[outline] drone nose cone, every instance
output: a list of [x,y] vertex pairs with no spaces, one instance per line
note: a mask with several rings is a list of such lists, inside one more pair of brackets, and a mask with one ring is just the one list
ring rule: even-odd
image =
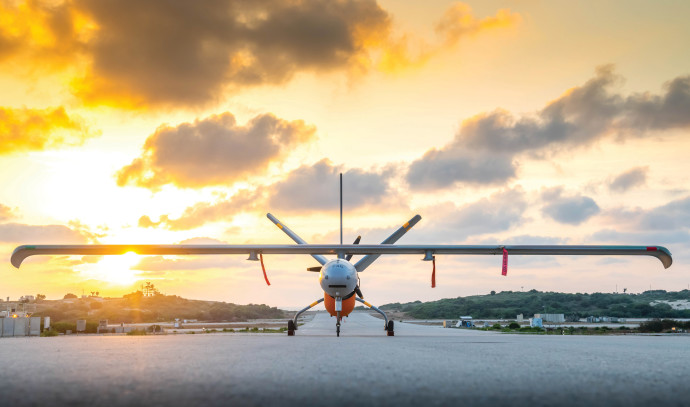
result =
[[333,297],[343,297],[353,292],[357,285],[357,280],[356,271],[353,265],[347,261],[342,259],[337,259],[326,263],[322,268],[320,278],[320,283],[323,290],[329,295]]

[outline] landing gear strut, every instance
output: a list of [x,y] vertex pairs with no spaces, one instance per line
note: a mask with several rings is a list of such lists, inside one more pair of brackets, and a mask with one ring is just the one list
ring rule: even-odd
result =
[[288,336],[294,336],[296,330],[298,329],[297,324],[297,320],[300,315],[305,312],[311,308],[324,301],[324,298],[321,298],[316,301],[312,303],[308,306],[297,312],[293,318],[293,319],[288,321]]
[[340,331],[341,319],[341,315],[340,311],[337,312],[337,316],[336,331],[337,337],[339,337]]
[[360,298],[354,298],[359,302],[363,304],[367,307],[377,312],[383,316],[384,320],[384,330],[386,330],[388,336],[394,336],[394,325],[393,320],[389,321],[386,314],[381,310],[375,306],[372,305]]

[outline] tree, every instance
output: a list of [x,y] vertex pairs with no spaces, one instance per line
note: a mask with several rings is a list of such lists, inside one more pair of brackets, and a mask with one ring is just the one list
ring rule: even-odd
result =
[[37,301],[41,301],[46,299],[46,295],[42,294],[37,294],[35,300]]
[[71,293],[67,293],[63,298],[64,299],[70,299],[74,298],[74,299],[78,298],[75,294]]

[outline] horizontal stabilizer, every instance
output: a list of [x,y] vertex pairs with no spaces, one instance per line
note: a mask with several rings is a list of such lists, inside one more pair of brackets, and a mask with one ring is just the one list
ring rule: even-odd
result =
[[[381,244],[393,244],[398,240],[421,219],[421,216],[417,214],[411,219],[403,225],[391,235],[386,239]],[[359,272],[363,271],[377,259],[381,254],[367,255],[355,264],[355,269]]]
[[[302,246],[308,243],[300,237],[284,224],[281,222],[274,216],[270,213],[267,213],[267,218],[271,220],[275,225],[291,238],[291,239]],[[323,266],[328,260],[323,256],[316,254],[312,254],[312,257],[318,261]]]

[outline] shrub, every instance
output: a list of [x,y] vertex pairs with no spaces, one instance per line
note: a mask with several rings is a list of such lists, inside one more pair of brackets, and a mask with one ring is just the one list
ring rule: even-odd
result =
[[496,323],[490,328],[495,329],[501,330],[500,329],[502,328],[501,324],[497,323]]
[[52,337],[57,336],[59,335],[58,331],[52,330],[46,330],[42,332],[41,332],[40,336],[43,337]]
[[76,323],[62,322],[56,322],[52,324],[52,329],[60,333],[65,333],[67,329],[73,331],[71,332],[76,332]]
[[642,332],[662,332],[664,328],[661,320],[657,319],[654,320],[646,321],[640,324],[639,329]]
[[513,329],[520,329],[520,324],[516,322],[511,322],[508,326],[508,328]]

